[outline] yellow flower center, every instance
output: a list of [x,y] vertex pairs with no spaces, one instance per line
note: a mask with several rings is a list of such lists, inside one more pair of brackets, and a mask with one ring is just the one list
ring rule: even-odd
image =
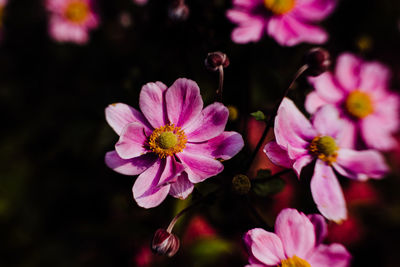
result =
[[281,261],[281,267],[311,267],[311,265],[305,260],[300,258],[295,255],[294,256],[288,259],[285,259]]
[[337,151],[339,148],[333,138],[329,136],[317,136],[312,140],[310,145],[309,147],[309,151],[320,159],[324,161],[328,164],[330,165],[337,160]]
[[149,148],[161,158],[168,156],[172,156],[177,153],[181,152],[185,147],[187,140],[184,131],[179,127],[175,127],[172,123],[172,125],[169,124],[162,127],[155,129],[150,136],[148,142]]
[[80,1],[74,1],[70,3],[69,3],[64,12],[66,18],[70,21],[74,23],[81,23],[86,20],[87,16],[89,15],[90,9],[87,3]]
[[372,101],[370,97],[367,93],[357,90],[355,90],[349,94],[345,102],[345,107],[348,113],[354,117],[359,119],[363,118],[367,116],[373,112],[373,105]]
[[264,4],[266,8],[272,12],[277,15],[282,15],[289,12],[290,11],[294,8],[295,4],[295,0],[264,0]]

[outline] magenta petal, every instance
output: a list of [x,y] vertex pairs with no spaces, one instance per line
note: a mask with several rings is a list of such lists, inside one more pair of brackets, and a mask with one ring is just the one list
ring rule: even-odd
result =
[[293,11],[293,15],[307,21],[316,21],[321,20],[328,16],[334,9],[336,5],[337,0],[298,0],[298,3]]
[[381,64],[377,62],[372,62],[370,63],[365,63],[361,66],[360,73],[360,84],[359,89],[364,91],[368,91],[370,92],[380,90],[385,90],[388,85],[390,76],[390,72],[388,68]]
[[185,150],[177,155],[182,162],[187,168],[184,170],[187,172],[189,181],[193,183],[198,183],[203,181],[208,178],[216,175],[222,171],[224,167],[221,162],[212,158],[202,155],[192,154]]
[[229,113],[228,109],[224,105],[220,103],[213,103],[205,108],[192,124],[186,128],[184,128],[187,138],[189,142],[200,142],[208,140],[212,138],[216,137],[223,132],[228,119]]
[[[265,22],[261,19],[249,17],[246,13],[240,11],[234,10],[230,10],[227,12],[227,16],[230,20],[239,24],[233,31],[231,35],[232,40],[236,43],[242,44],[251,42],[255,42],[260,40],[262,36],[264,28],[264,24]],[[248,19],[245,18],[248,17]]]
[[[383,157],[378,151],[372,150],[357,151],[349,149],[340,149],[338,152],[337,163],[334,165],[336,170],[343,176],[355,179],[365,180],[369,178],[382,178],[389,171],[389,167],[387,166]],[[339,165],[339,168],[336,166]]]
[[304,167],[313,161],[314,157],[308,154],[306,154],[297,159],[292,166],[296,173],[298,177],[300,177],[301,171],[303,167]]
[[142,155],[148,152],[145,145],[147,138],[145,134],[143,126],[138,123],[129,123],[124,129],[121,134],[119,141],[116,143],[115,148],[118,154],[121,158],[126,159],[137,157]]
[[351,91],[359,88],[359,75],[360,69],[362,62],[359,58],[349,53],[343,53],[338,57],[335,71],[336,77],[341,85],[348,91]]
[[375,117],[373,120],[379,120],[380,124],[379,127],[385,128],[385,131],[395,132],[399,129],[400,125],[400,95],[392,93],[385,91],[380,98],[375,101],[374,106],[374,114],[369,115]]
[[354,148],[355,146],[356,140],[358,136],[357,131],[358,133],[358,128],[357,123],[345,117],[343,118],[342,119],[342,127],[343,127],[340,132],[336,137],[335,139],[337,143],[340,148]]
[[350,266],[351,256],[349,252],[347,251],[345,247],[340,244],[335,243],[328,245],[322,245],[324,244],[319,245],[311,256],[307,259],[311,266],[316,267],[325,267],[329,266],[340,267],[345,267]]
[[314,174],[311,180],[311,190],[314,201],[322,215],[326,218],[334,221],[339,222],[347,218],[347,212],[346,205],[342,190],[336,176],[333,171],[332,167],[326,164],[321,160],[317,160],[315,167]]
[[317,92],[312,92],[307,95],[305,103],[305,107],[308,113],[312,114],[320,107],[328,103],[320,97],[319,96]]
[[188,195],[190,195],[194,189],[194,185],[188,180],[188,176],[186,172],[182,172],[177,178],[176,182],[172,183],[171,186],[169,194],[176,198],[182,199],[186,199]]
[[146,118],[154,128],[158,128],[163,126],[167,124],[167,115],[165,110],[165,106],[164,93],[167,88],[164,84],[160,82],[154,83],[148,83],[142,87],[139,98],[139,105],[141,110]]
[[327,235],[328,231],[328,229],[327,224],[325,220],[321,215],[317,214],[312,214],[308,215],[309,220],[311,221],[314,226],[316,239],[316,246],[317,246],[322,243]]
[[248,21],[252,20],[252,18],[248,12],[234,9],[233,9],[226,11],[226,15],[230,21],[234,22],[239,24],[248,22]]
[[143,115],[138,111],[132,107],[128,105],[121,103],[116,103],[108,106],[105,110],[106,121],[114,130],[118,135],[120,135],[125,126],[130,123],[135,122],[142,124],[146,131],[147,132],[151,131],[151,127]]
[[344,129],[342,120],[339,115],[339,112],[337,108],[331,105],[325,105],[317,110],[317,111],[312,118],[312,123],[314,127],[319,134],[323,136],[328,136],[332,137],[336,139],[337,136],[341,136],[341,133]]
[[284,247],[286,256],[291,257],[295,255],[299,257],[304,259],[315,246],[315,237],[314,226],[307,217],[307,216],[301,213],[294,209],[283,209],[279,214],[275,222],[275,233],[278,235],[282,242]]
[[233,0],[233,5],[236,6],[247,8],[251,8],[256,6],[260,3],[258,1],[250,0]]
[[183,164],[180,163],[176,161],[174,157],[167,157],[163,160],[165,160],[165,165],[162,177],[161,177],[157,186],[159,187],[176,181],[179,174],[183,172],[184,168]]
[[244,237],[244,241],[249,251],[255,259],[267,265],[276,265],[280,263],[282,259],[285,259],[285,257],[282,243],[280,239],[276,234],[268,232],[260,228],[256,228],[247,232]]
[[105,158],[105,162],[108,167],[119,173],[126,175],[137,175],[141,173],[152,165],[153,165],[157,158],[153,154],[149,153],[141,156],[130,159],[123,159],[119,157],[116,151],[111,151],[106,153]]
[[189,125],[199,115],[202,110],[203,106],[203,102],[200,94],[200,90],[197,84],[193,81],[185,78],[181,78],[176,80],[172,86],[167,90],[165,97],[168,116],[170,122],[176,126],[181,127],[185,125]]
[[272,142],[267,143],[264,148],[263,150],[264,152],[270,160],[270,161],[276,165],[281,166],[287,168],[292,168],[294,161],[289,158],[287,151],[282,149],[275,141],[270,141]]
[[390,150],[394,148],[398,145],[397,141],[392,137],[392,130],[385,127],[387,127],[382,119],[374,114],[371,115],[363,119],[361,123],[361,133],[364,140],[368,147],[373,148],[384,151]]
[[320,98],[328,103],[334,104],[339,102],[342,101],[345,96],[345,94],[330,72],[326,72],[316,77],[311,77],[307,80],[313,85],[316,90],[317,93]]

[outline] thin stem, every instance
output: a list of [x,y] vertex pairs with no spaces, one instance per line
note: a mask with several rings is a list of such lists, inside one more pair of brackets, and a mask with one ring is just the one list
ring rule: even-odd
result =
[[250,168],[255,158],[265,139],[273,123],[279,107],[282,101],[287,95],[290,90],[298,78],[308,69],[308,65],[306,64],[299,68],[299,69],[296,73],[292,81],[285,91],[281,97],[279,102],[275,105],[273,110],[266,124],[266,126],[262,135],[259,141],[256,146],[255,150],[254,150],[246,167],[247,172]]
[[218,96],[220,102],[221,101],[222,103],[223,88],[224,76],[224,72],[223,67],[221,64],[218,68],[219,74],[219,84],[218,88],[216,92]]

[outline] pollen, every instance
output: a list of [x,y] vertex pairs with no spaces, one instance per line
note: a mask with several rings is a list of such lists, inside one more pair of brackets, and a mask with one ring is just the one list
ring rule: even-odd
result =
[[84,22],[89,14],[90,10],[88,4],[82,1],[71,1],[73,2],[69,3],[65,9],[64,14],[66,18],[67,19],[72,22],[78,24]]
[[264,0],[264,3],[265,7],[273,13],[277,15],[281,15],[285,14],[289,12],[294,8],[295,4],[295,0]]
[[370,96],[366,93],[359,90],[358,90],[351,92],[348,96],[345,102],[345,108],[350,115],[356,118],[361,119],[367,116],[373,112],[373,103]]
[[328,136],[317,136],[312,140],[310,145],[309,148],[310,153],[316,156],[320,159],[327,163],[329,165],[336,161],[337,157],[337,151],[339,148],[336,143],[336,142],[332,137]]
[[300,258],[295,255],[293,257],[286,259],[282,260],[280,265],[278,266],[283,267],[311,267],[311,265],[305,260]]
[[148,142],[149,148],[161,158],[165,158],[167,156],[172,156],[177,153],[181,152],[185,147],[187,140],[186,136],[184,132],[180,127],[176,127],[172,124],[168,124],[154,130],[150,136]]

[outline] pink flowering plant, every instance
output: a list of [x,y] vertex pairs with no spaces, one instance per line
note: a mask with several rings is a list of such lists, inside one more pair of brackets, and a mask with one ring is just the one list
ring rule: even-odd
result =
[[233,0],[233,9],[227,11],[227,18],[238,26],[233,31],[231,37],[234,42],[239,43],[257,42],[266,33],[277,41],[281,46],[293,46],[303,42],[318,44],[326,42],[328,38],[328,33],[314,23],[326,18],[334,9],[336,5],[336,0]]

